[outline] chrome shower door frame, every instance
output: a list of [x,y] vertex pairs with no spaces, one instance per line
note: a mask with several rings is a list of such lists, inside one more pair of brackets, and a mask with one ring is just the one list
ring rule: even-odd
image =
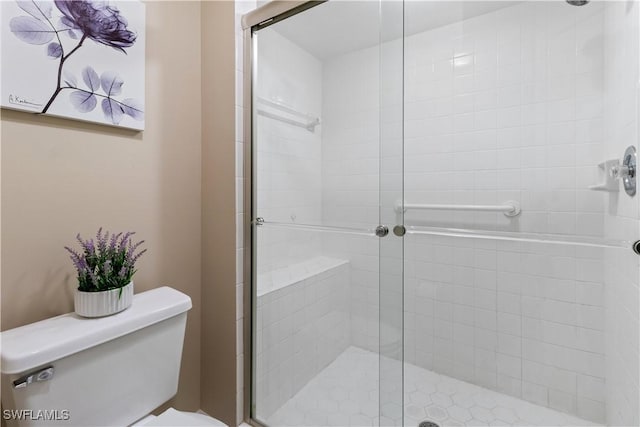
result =
[[[256,228],[253,220],[257,218],[256,199],[256,160],[254,153],[256,114],[254,108],[254,89],[256,85],[256,40],[253,36],[254,32],[328,1],[279,1],[275,0],[242,16],[243,40],[243,136],[243,205],[245,214],[243,221],[243,314],[244,318],[243,331],[244,358],[243,363],[243,416],[245,421],[254,426],[264,426],[255,416],[256,377],[252,374],[256,371],[255,361],[257,317],[254,285],[257,279],[256,256]],[[381,236],[373,230],[354,230],[358,234],[369,231],[380,238],[378,245],[380,255],[379,268],[380,316],[379,325],[386,325],[379,331],[380,382],[379,389],[392,388],[402,390],[403,376],[403,275],[402,257],[387,256],[391,252],[403,249],[404,234],[385,233]],[[380,40],[397,35],[402,41],[398,47],[380,49],[380,62],[394,63],[396,74],[393,74],[395,95],[380,94],[380,105],[402,105],[403,75],[397,67],[403,67],[403,13],[404,2],[388,2],[381,6]],[[383,190],[380,182],[380,193],[379,220],[387,225],[389,229],[403,227],[404,214],[395,211],[396,201],[403,198],[403,174],[385,177],[388,185],[389,179],[394,180],[393,191]],[[391,159],[382,156],[382,144],[388,150],[402,146],[403,142],[401,111],[399,126],[389,133],[390,124],[380,122],[380,169],[389,169],[389,162],[402,162],[403,152]],[[402,407],[403,396],[401,391],[393,401]],[[385,77],[389,67],[383,71],[381,66],[380,82]],[[378,180],[384,179],[381,171]],[[382,166],[383,161],[387,167]]]
[[242,228],[243,232],[243,263],[242,267],[243,277],[243,346],[245,355],[242,368],[243,376],[243,420],[253,426],[262,427],[262,423],[252,418],[253,409],[252,405],[255,394],[255,381],[252,374],[255,370],[253,353],[255,346],[255,336],[253,332],[256,327],[256,320],[253,296],[253,284],[256,280],[256,271],[253,253],[254,231],[252,220],[256,215],[253,194],[255,176],[253,176],[254,159],[252,155],[254,118],[253,111],[254,63],[253,59],[254,51],[253,32],[312,7],[322,3],[327,0],[295,1],[274,0],[244,15],[241,21],[243,32],[243,143],[243,212],[244,212]]

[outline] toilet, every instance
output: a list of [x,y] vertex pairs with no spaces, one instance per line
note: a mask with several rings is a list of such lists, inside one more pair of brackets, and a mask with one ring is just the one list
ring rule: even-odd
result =
[[172,426],[227,426],[221,422],[205,414],[179,411],[171,408],[157,416],[150,413],[175,395],[177,391],[187,313],[192,306],[190,297],[170,287],[161,287],[135,295],[131,307],[115,315],[101,318],[83,318],[71,313],[55,317],[0,333],[0,372],[2,376],[2,415],[8,426]]

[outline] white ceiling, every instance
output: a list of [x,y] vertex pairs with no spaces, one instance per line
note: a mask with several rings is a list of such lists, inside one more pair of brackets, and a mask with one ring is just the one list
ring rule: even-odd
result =
[[[384,41],[402,36],[402,2],[396,1],[383,2],[382,13],[380,13],[381,3],[376,0],[331,0],[278,23],[271,27],[279,33],[321,60],[349,52],[373,46],[379,43],[381,30],[385,34]],[[405,35],[415,34],[490,12],[519,3],[515,1],[473,1],[438,0],[434,1],[405,1]]]

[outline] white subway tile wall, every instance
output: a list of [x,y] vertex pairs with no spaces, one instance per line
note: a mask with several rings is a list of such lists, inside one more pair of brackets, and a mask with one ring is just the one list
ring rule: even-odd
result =
[[350,345],[349,322],[349,266],[347,261],[322,257],[318,257],[286,268],[278,285],[258,297],[257,307],[256,414],[259,420],[266,420],[343,352]]
[[[586,189],[597,180],[597,164],[603,160],[603,3],[581,9],[558,2],[534,2],[513,6],[405,38],[404,199],[413,203],[499,204],[512,199],[521,202],[523,213],[514,219],[495,213],[443,212],[407,212],[404,223],[493,230],[604,236],[605,194]],[[604,372],[603,251],[549,245],[484,242],[408,235],[405,239],[405,358],[407,362],[598,422],[604,421]],[[374,47],[327,60],[323,70],[323,219],[328,223],[354,226],[375,224],[378,214],[379,167],[378,108],[379,49]],[[352,261],[352,337],[355,344],[374,351],[378,346],[377,248],[357,248],[352,252],[339,255]],[[345,240],[336,237],[333,246],[325,240],[325,250],[332,254]],[[411,19],[411,3],[407,3],[407,20]]]
[[[321,138],[322,133],[319,126],[314,132],[271,118],[257,115],[257,215],[267,221],[306,224],[317,224],[321,222],[322,209]],[[271,27],[258,33],[258,77],[255,91],[258,98],[285,105],[301,113],[319,117],[322,103],[322,66],[320,61],[278,33]],[[321,235],[316,232],[302,232],[294,230],[272,229],[265,227],[258,236],[258,273],[269,272],[318,256],[321,252]],[[305,120],[298,117],[259,103],[256,107],[296,121]]]
[[[333,226],[372,229],[379,223],[380,183],[380,150],[379,49],[375,47],[332,58],[323,61],[323,111],[322,170],[323,174],[322,201],[322,223]],[[377,237],[355,236],[335,234],[323,236],[323,252],[350,261],[351,273],[351,336],[353,344],[374,352],[379,351],[380,291],[379,285],[380,261],[380,249]]]
[[[605,307],[606,401],[607,421],[609,425],[624,426],[640,426],[640,351],[640,290],[640,263],[637,255],[625,249],[608,249],[605,254]],[[605,107],[604,130],[606,138],[606,159],[620,158],[628,145],[638,146],[638,99],[640,32],[640,5],[636,2],[616,2],[605,3],[605,35],[604,40],[605,62],[604,76],[605,94]],[[621,192],[610,199],[605,220],[605,232],[608,238],[626,240],[636,240],[640,234],[638,200],[637,194],[633,199]],[[601,392],[591,382],[581,383],[584,398],[583,407],[589,410],[589,401],[601,396]]]

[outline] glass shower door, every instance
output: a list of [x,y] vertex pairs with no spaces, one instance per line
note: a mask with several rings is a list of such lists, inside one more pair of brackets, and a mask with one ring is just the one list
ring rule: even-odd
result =
[[282,20],[278,19],[253,27],[253,278],[254,342],[252,418],[268,426],[402,426],[402,240],[392,232],[403,216],[395,204],[402,200],[402,2],[366,2],[326,2]]
[[[638,238],[638,198],[627,184],[634,180],[621,165],[633,162],[638,142],[638,2],[559,1],[491,2],[418,1],[405,3],[405,227],[405,425],[426,421],[446,425],[636,425],[638,418],[638,288],[640,268],[633,244]],[[624,371],[636,380],[627,382]]]

